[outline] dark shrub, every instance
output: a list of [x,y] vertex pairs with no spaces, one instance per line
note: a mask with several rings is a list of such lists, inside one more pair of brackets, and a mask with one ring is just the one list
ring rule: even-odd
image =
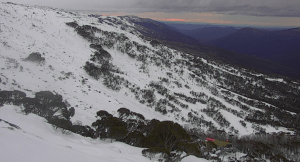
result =
[[126,135],[128,131],[125,126],[126,125],[123,125],[119,126],[113,126],[110,131],[109,136],[109,137],[114,139],[119,140],[123,139]]
[[29,61],[39,63],[44,63],[45,62],[45,58],[41,56],[41,54],[37,52],[32,52],[34,53],[31,53],[28,57],[23,60],[25,61]]
[[153,40],[149,43],[154,47],[161,44],[158,40]]
[[129,133],[122,141],[130,145],[138,147],[142,147],[142,143],[140,142],[146,137],[143,135],[144,134],[138,131],[134,131],[134,132]]
[[13,90],[15,91],[0,91],[0,104],[5,104],[3,103],[11,104],[9,103],[13,102],[13,104],[20,105],[20,100],[24,98],[25,96],[26,98],[26,94],[24,92],[17,90]]
[[90,44],[90,48],[92,48],[98,51],[99,51],[103,50],[102,46],[99,44]]
[[42,106],[37,98],[32,98],[26,97],[21,100],[21,101],[23,105],[24,109],[23,112],[25,112],[27,114],[31,113],[38,114],[36,115],[42,114],[41,109]]
[[43,104],[46,104],[52,102],[62,102],[62,96],[58,94],[54,94],[50,91],[39,91],[41,92],[37,92],[35,95],[35,98],[39,99]]
[[171,121],[162,121],[164,122],[159,122],[150,133],[148,137],[145,140],[143,144],[144,144],[144,147],[149,147],[147,148],[154,147],[162,147],[166,148],[169,152],[173,151],[177,146],[179,142],[186,142],[191,139],[190,138],[190,137],[182,127],[178,124]]
[[127,135],[126,123],[122,121],[118,118],[110,116],[112,114],[109,114],[105,111],[101,111],[101,113],[97,113],[101,118],[102,119],[95,121],[97,122],[92,123],[92,126],[96,128],[95,138],[96,136],[96,138],[100,136],[101,139],[106,138],[110,138],[119,140],[125,137],[126,133]]
[[131,111],[129,109],[125,108],[121,108],[116,111],[119,113],[119,118],[121,118],[121,119],[125,117],[128,117],[131,113]]
[[65,24],[71,27],[75,28],[79,26],[77,22],[75,21],[73,22],[68,22]]
[[101,69],[102,68],[100,68],[94,64],[87,61],[83,68],[84,68],[84,69],[87,73],[89,75],[98,80],[101,74],[102,74]]
[[85,137],[89,137],[94,138],[94,131],[91,127],[87,126],[75,125],[73,125],[71,129],[72,132],[78,134],[79,134]]
[[53,125],[56,129],[59,128],[60,128],[67,130],[71,130],[72,128],[72,122],[69,120],[63,119],[56,117],[54,117],[50,119],[49,118],[48,122]]
[[106,111],[105,110],[101,110],[97,112],[97,116],[99,116],[102,120],[102,118],[106,118],[113,117],[113,115],[112,115]]
[[198,157],[201,157],[202,156],[201,152],[199,148],[199,144],[197,143],[192,143],[180,142],[177,147],[176,149],[181,150],[179,151],[183,151],[187,154],[190,155],[194,155]]

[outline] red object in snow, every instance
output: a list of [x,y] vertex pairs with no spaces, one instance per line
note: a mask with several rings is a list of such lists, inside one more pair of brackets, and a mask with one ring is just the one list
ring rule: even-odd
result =
[[208,141],[214,142],[216,140],[211,138],[206,138],[207,142]]

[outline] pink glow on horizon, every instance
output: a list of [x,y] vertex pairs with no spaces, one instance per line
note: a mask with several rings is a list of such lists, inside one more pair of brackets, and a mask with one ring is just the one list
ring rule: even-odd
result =
[[149,18],[154,20],[163,21],[175,22],[198,23],[221,24],[233,25],[268,26],[292,26],[299,27],[300,25],[300,18],[292,17],[293,18],[287,17],[260,17],[240,15],[229,15],[214,13],[207,12],[205,13],[175,13],[153,12],[136,13],[118,12],[109,12],[107,13],[98,13],[107,16],[117,16],[134,15],[143,18]]
[[167,21],[176,21],[185,22],[188,20],[176,18],[170,18],[168,19],[158,19],[156,20]]

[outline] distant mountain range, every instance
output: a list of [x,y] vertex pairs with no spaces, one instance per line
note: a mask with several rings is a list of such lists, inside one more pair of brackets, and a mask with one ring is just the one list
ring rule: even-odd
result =
[[[237,26],[232,27],[228,26],[205,24],[182,23],[178,22],[163,22],[170,27],[170,30],[172,30],[194,39],[198,41],[198,48],[192,47],[197,51],[207,49],[216,53],[222,54],[226,53],[226,56],[236,55],[233,58],[244,57],[239,59],[231,59],[231,62],[246,65],[247,67],[256,68],[265,71],[280,74],[282,75],[295,76],[299,73],[300,65],[299,63],[300,59],[300,49],[299,45],[300,41],[300,28],[294,28],[290,29],[284,28],[259,27],[255,28],[246,27],[242,28]],[[262,61],[261,60],[252,62],[247,56],[239,56],[232,53],[238,53],[268,60],[268,63],[262,63],[263,67],[257,63]],[[265,65],[271,65],[271,67],[266,68]],[[230,50],[231,52],[222,50],[224,49]],[[249,61],[240,61],[246,59]],[[180,39],[177,35],[176,39]],[[222,49],[213,48],[215,47],[221,48]],[[290,68],[297,69],[296,71]],[[199,49],[199,42],[201,47]],[[279,69],[279,71],[272,68]],[[211,47],[207,47],[208,44]]]
[[270,31],[251,28],[243,28],[234,33],[215,40],[208,41],[207,44],[222,48],[231,50],[236,52],[241,53],[272,60],[283,64],[290,67],[300,69],[300,63],[299,65],[300,57],[300,28],[296,28],[284,30],[276,31]]
[[239,30],[233,27],[206,27],[204,28],[200,28],[193,30],[180,30],[180,32],[187,36],[191,37],[199,41],[200,42],[204,42],[220,38],[236,32]]
[[[225,37],[239,32],[243,33],[243,31],[249,29],[251,32],[252,28],[244,28],[239,30],[235,28],[231,27],[220,26],[212,25],[205,25],[197,29],[193,30],[181,30],[187,27],[182,24],[178,24],[174,26],[174,24],[158,22],[150,19],[146,19],[135,17],[129,16],[125,16],[126,19],[131,22],[134,23],[138,31],[147,37],[156,39],[172,48],[179,50],[183,50],[189,53],[189,54],[196,55],[210,59],[215,59],[224,62],[228,63],[269,73],[277,74],[291,77],[296,78],[300,78],[300,72],[292,67],[288,67],[281,62],[277,62],[266,58],[237,51],[226,48],[213,44],[209,43],[205,44],[199,39],[206,40],[211,40],[215,38],[219,38],[220,40]],[[265,30],[253,29],[253,33],[258,33],[254,31],[270,33],[272,31]],[[178,29],[178,25],[182,25],[180,29]]]

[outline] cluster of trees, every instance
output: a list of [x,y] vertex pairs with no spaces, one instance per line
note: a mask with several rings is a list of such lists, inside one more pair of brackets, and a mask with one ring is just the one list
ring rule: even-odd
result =
[[26,114],[32,113],[45,118],[51,124],[57,129],[61,129],[62,132],[71,131],[87,137],[93,137],[93,129],[88,126],[77,125],[73,125],[69,119],[75,115],[75,109],[72,107],[68,108],[66,104],[63,100],[61,95],[57,94],[53,94],[52,92],[48,91],[41,91],[36,93],[34,98],[26,97],[26,93],[21,91],[15,90],[13,91],[0,91],[0,105],[7,104],[11,104],[23,107],[22,111]]
[[[126,108],[121,108],[117,111],[119,117],[115,117],[107,112],[108,111],[101,110],[97,112],[98,120],[91,125],[96,129],[95,133],[95,137],[99,137],[102,139],[108,138],[118,140],[137,147],[142,147],[147,148],[142,151],[143,155],[149,157],[149,158],[153,157],[157,154],[163,154],[162,158],[172,160],[178,159],[184,150],[188,155],[192,155],[201,156],[202,154],[198,145],[198,144],[192,141],[189,134],[178,124],[171,121],[159,121],[154,119],[150,121],[145,119],[143,115],[133,112]],[[174,150],[178,152],[177,154],[173,154]]]
[[23,107],[23,112],[27,114],[29,113],[33,113],[45,118],[50,121],[52,118],[59,117],[64,119],[68,119],[75,114],[75,109],[73,108],[68,109],[66,105],[63,101],[61,95],[55,94],[49,91],[44,91],[38,92],[36,93],[34,98],[26,97],[26,94],[21,91],[16,90],[12,91],[0,91],[0,104],[11,104],[21,106]]

